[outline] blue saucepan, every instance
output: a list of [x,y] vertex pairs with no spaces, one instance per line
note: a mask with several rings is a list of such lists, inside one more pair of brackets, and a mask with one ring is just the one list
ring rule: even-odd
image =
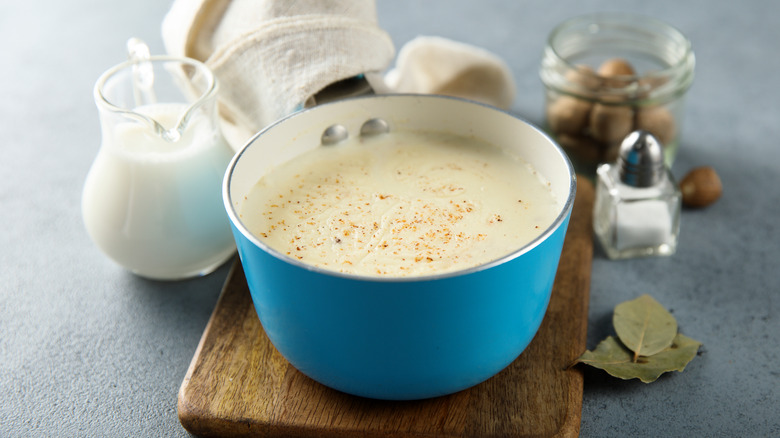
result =
[[[557,144],[539,129],[507,112],[465,100],[438,96],[386,95],[348,99],[307,109],[276,122],[252,138],[232,160],[224,178],[223,195],[251,295],[264,330],[275,347],[298,370],[322,384],[350,394],[380,399],[422,399],[452,393],[473,386],[491,377],[515,360],[532,340],[546,312],[575,195],[577,183],[571,162]],[[391,129],[422,129],[474,136],[505,147],[524,158],[549,181],[562,206],[554,222],[532,242],[495,261],[462,271],[419,277],[369,277],[336,273],[307,265],[270,248],[250,233],[237,214],[242,200],[264,173],[312,148],[319,147],[325,131],[334,124],[343,127],[334,135],[356,135],[367,120],[382,119]]]

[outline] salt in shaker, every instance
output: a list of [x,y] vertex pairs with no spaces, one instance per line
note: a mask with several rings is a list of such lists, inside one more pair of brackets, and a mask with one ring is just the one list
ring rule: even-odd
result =
[[596,194],[594,213],[594,230],[609,259],[622,259],[643,256],[655,256],[670,255],[675,252],[678,238],[681,195],[678,187],[671,173],[664,163],[663,147],[650,132],[640,131],[631,132],[622,142],[617,162],[601,164],[597,169]]

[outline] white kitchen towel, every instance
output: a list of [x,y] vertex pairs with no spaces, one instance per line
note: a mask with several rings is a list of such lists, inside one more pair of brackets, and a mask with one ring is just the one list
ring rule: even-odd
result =
[[375,2],[364,0],[333,0],[325,2],[317,0],[176,0],[163,21],[162,30],[163,41],[169,54],[197,59],[209,66],[219,80],[220,115],[227,140],[237,150],[249,137],[272,122],[297,110],[305,101],[330,84],[362,74],[374,82],[388,67],[395,55],[394,45],[388,34],[377,26]]
[[509,109],[514,101],[516,90],[515,83],[508,67],[498,56],[482,48],[440,37],[430,36],[420,36],[404,44],[399,52],[395,67],[385,77],[387,85],[396,92],[407,93],[441,94],[462,97],[488,104],[504,109]]
[[392,70],[386,72],[396,53],[390,36],[378,26],[375,2],[368,0],[175,0],[162,25],[162,36],[168,54],[199,59],[212,69],[221,85],[218,96],[223,132],[230,145],[237,150],[254,134],[269,124],[299,109],[316,93],[336,82],[363,74],[376,93],[391,92],[443,94],[467,98],[507,109],[514,99],[515,87],[509,68],[495,55],[480,48],[439,37],[418,37],[404,45]]

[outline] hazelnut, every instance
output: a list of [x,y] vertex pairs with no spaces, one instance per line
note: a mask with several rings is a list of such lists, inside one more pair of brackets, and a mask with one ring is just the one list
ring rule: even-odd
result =
[[660,141],[662,145],[666,146],[670,144],[674,141],[676,134],[676,125],[675,120],[672,114],[667,108],[660,106],[640,108],[637,112],[636,117],[636,129],[640,129],[645,130],[651,133]]
[[588,122],[588,116],[592,107],[591,103],[584,100],[569,96],[564,96],[559,97],[550,103],[547,108],[547,119],[551,130],[556,133],[561,133],[576,134],[582,132]]
[[682,196],[682,202],[686,207],[699,208],[709,206],[719,199],[722,193],[722,184],[717,172],[711,167],[707,166],[703,166],[692,169],[681,181],[679,185]]
[[631,107],[616,105],[594,104],[590,114],[589,123],[589,127],[591,135],[594,139],[607,143],[616,142],[620,141],[633,130],[633,122],[634,116]]

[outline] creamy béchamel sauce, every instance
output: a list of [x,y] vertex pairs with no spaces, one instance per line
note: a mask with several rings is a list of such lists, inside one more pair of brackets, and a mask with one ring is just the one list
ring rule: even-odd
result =
[[547,183],[530,165],[494,146],[471,138],[442,133],[405,131],[351,139],[335,145],[318,147],[274,169],[263,177],[244,199],[239,216],[250,231],[273,249],[305,263],[340,272],[372,276],[409,276],[438,274],[477,266],[509,254],[533,240],[552,224],[560,208]]

